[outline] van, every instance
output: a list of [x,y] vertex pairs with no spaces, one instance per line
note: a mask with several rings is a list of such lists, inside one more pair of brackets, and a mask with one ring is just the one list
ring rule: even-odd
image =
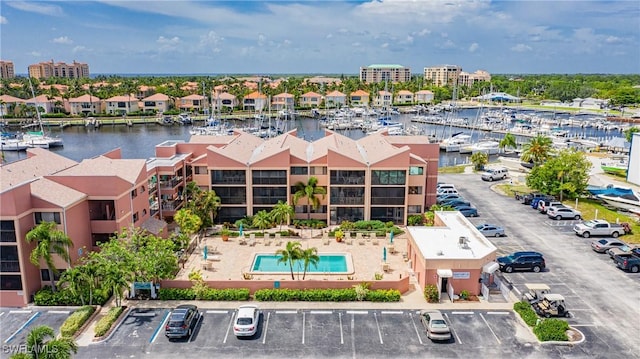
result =
[[508,171],[506,168],[502,167],[500,168],[495,168],[487,169],[481,176],[482,180],[487,181],[491,181],[505,179],[508,177]]
[[455,185],[447,183],[438,183],[437,188],[438,191],[446,189],[456,189],[455,186]]
[[437,192],[437,196],[440,196],[446,194],[458,194],[458,192],[456,189],[452,188],[449,188],[445,189],[439,189]]

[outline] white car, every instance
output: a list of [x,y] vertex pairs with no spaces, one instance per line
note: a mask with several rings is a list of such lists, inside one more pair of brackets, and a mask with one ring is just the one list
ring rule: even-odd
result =
[[547,208],[547,213],[548,217],[556,220],[565,219],[573,219],[577,220],[581,219],[581,212],[568,207],[556,207],[552,206]]
[[482,224],[475,227],[486,237],[500,237],[505,236],[505,232],[503,228],[492,224]]
[[234,322],[233,329],[234,335],[238,337],[241,336],[253,336],[257,331],[259,321],[260,311],[257,305],[243,305],[238,308],[238,312]]

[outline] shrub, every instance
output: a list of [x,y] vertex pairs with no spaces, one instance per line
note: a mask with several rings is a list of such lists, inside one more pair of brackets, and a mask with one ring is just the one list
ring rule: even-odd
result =
[[408,225],[411,226],[419,226],[424,224],[424,216],[422,215],[410,215],[408,218]]
[[382,290],[377,290],[369,291],[366,296],[366,301],[377,302],[398,302],[401,298],[401,294],[398,290],[392,289],[385,290],[381,289]]
[[464,300],[467,300],[470,296],[470,295],[469,291],[465,290],[462,290],[460,293],[460,298]]
[[538,316],[527,301],[521,301],[514,304],[514,310],[519,314],[526,324],[532,327],[535,326],[538,320]]
[[[79,306],[83,304],[79,296],[73,293],[67,287],[61,287],[55,292],[53,292],[50,286],[45,286],[34,295],[34,304],[40,306]],[[93,304],[102,305],[107,301],[111,294],[110,290],[98,288],[93,291]],[[88,302],[89,296],[88,290],[82,292],[83,297],[85,298],[85,302]]]
[[533,328],[534,333],[540,341],[568,341],[568,337],[566,331],[570,328],[567,322],[563,320],[552,318],[554,319],[547,319],[543,320]]
[[356,298],[358,301],[362,301],[366,298],[367,294],[369,291],[370,284],[365,282],[364,282],[357,285],[353,285],[356,293]]
[[[249,299],[250,295],[249,289],[245,288],[216,289],[212,288],[207,288],[198,292],[199,298],[200,300],[221,301],[245,301]],[[160,288],[158,295],[159,300],[196,300],[196,292],[191,288],[182,289],[180,288]]]
[[116,321],[122,313],[126,307],[119,306],[121,307],[116,307],[110,308],[107,314],[98,321],[94,329],[95,337],[101,337],[105,335]]
[[439,295],[437,286],[433,285],[434,284],[430,284],[425,286],[424,295],[426,299],[429,303],[438,303],[439,301]]
[[95,307],[91,306],[83,306],[70,315],[64,322],[60,328],[60,332],[62,336],[70,337],[74,336],[77,332],[82,326],[91,316],[95,312]]
[[374,275],[374,279],[377,280],[382,280],[383,278],[383,274],[381,273],[377,273],[377,271]]
[[[355,288],[349,288],[345,289],[263,289],[259,290],[254,293],[254,299],[261,301],[333,301],[335,302],[354,301],[358,300],[358,295]],[[367,290],[364,300],[380,302],[391,302],[400,300],[400,292],[396,290]]]

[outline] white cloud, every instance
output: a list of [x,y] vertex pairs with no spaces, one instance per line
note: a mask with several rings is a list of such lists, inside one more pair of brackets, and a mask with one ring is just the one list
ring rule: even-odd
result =
[[36,57],[40,57],[42,56],[40,52],[36,51],[33,51],[29,53],[31,56]]
[[432,32],[428,29],[425,28],[421,30],[417,32],[415,32],[411,33],[415,36],[419,36],[422,37],[430,34]]
[[387,48],[389,47],[389,43],[384,43],[379,47],[383,48]]
[[52,39],[52,43],[71,45],[69,44],[73,44],[73,40],[66,36],[63,36]]
[[164,52],[175,51],[177,48],[181,43],[182,42],[180,38],[176,36],[169,38],[163,36],[159,36],[159,37],[156,41],[160,46],[158,50],[162,52]]
[[267,37],[263,34],[262,33],[258,35],[258,46],[264,46],[267,41]]
[[475,43],[472,43],[469,47],[468,51],[473,53],[474,52],[478,50],[479,46],[479,44],[474,42]]
[[326,35],[326,39],[330,39],[333,38],[333,35],[330,33]]
[[400,42],[403,44],[412,44],[414,41],[414,37],[410,35],[406,35],[408,36],[402,41]]
[[84,46],[75,46],[72,50],[73,54],[74,53],[84,52],[86,49],[86,47]]
[[2,16],[0,16],[0,24],[8,24],[8,19],[7,21],[6,17]]
[[62,8],[56,5],[46,4],[41,2],[39,3],[23,1],[4,1],[3,3],[9,6],[19,10],[36,13],[44,15],[55,16],[63,16],[64,14]]
[[216,47],[220,44],[225,40],[222,36],[218,35],[215,31],[209,31],[208,33],[200,37],[200,45],[206,47],[207,47],[211,46]]
[[622,42],[622,39],[616,36],[608,36],[605,40],[605,42],[610,43],[618,43]]
[[455,43],[450,39],[448,39],[440,45],[441,48],[446,49],[452,49],[456,47]]
[[283,45],[286,46],[288,46],[292,44],[292,41],[288,39],[286,39],[283,41]]
[[511,51],[518,52],[525,52],[532,51],[532,48],[529,46],[521,43],[511,47]]

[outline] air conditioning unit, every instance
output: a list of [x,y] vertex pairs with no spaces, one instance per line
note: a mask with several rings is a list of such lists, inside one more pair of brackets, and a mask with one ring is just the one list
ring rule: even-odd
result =
[[467,237],[461,236],[459,238],[459,245],[464,245],[467,241]]

